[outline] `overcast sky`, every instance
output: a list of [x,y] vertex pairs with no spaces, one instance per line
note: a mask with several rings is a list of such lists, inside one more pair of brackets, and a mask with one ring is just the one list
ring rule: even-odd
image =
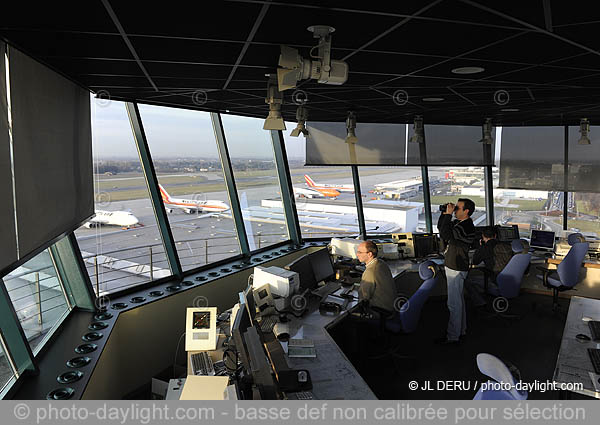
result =
[[[187,158],[218,158],[216,144],[209,113],[197,111],[146,105],[139,105],[145,131],[152,156],[156,159],[180,157]],[[115,101],[98,101],[92,98],[92,113],[94,148],[94,156],[98,159],[119,157],[124,158],[138,158],[124,103]],[[263,120],[229,115],[222,115],[223,124],[231,159],[247,157],[256,158],[273,158],[269,131],[262,130]],[[287,122],[287,129],[284,133],[288,158],[304,159],[305,142],[303,137],[290,138],[289,134],[296,124]]]

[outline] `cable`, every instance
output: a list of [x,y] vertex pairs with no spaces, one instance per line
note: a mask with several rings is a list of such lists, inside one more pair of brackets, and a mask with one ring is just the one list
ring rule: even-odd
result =
[[186,334],[186,332],[184,332],[180,337],[176,348],[175,353],[173,364],[173,371],[174,371],[176,363],[176,355],[177,357],[179,347],[182,339]]

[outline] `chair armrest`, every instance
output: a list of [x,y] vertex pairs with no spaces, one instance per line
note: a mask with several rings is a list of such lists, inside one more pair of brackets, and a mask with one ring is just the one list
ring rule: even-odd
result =
[[556,270],[556,268],[550,269],[549,267],[545,266],[536,266],[536,268],[540,271],[545,274],[550,274],[548,273],[555,272]]
[[549,275],[553,272],[556,272],[556,268],[551,269],[546,266],[536,266],[537,269],[543,273],[542,278],[542,282],[545,287],[550,287],[548,283],[548,279]]

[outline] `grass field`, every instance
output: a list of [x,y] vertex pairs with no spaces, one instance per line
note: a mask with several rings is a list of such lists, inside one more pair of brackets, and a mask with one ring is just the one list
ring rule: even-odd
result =
[[[129,173],[112,176],[103,176],[95,185],[95,192],[107,192],[111,201],[133,200],[148,197],[145,179],[138,174]],[[201,194],[226,190],[224,181],[215,181],[215,183],[207,183],[208,179],[205,175],[165,176],[158,175],[159,181],[166,186],[171,185],[180,185],[168,188],[169,194],[174,196],[194,194]],[[278,183],[275,170],[253,170],[251,171],[235,171],[235,179],[247,179],[258,178],[254,181],[236,181],[236,188],[245,189],[264,186],[271,186]],[[351,172],[347,169],[337,167],[324,174],[322,178],[327,180],[351,177]],[[312,172],[324,173],[323,168],[310,168],[304,169],[291,169],[292,173],[304,173],[300,176],[292,176],[292,184],[305,184],[303,175]],[[397,172],[396,169],[373,170],[365,169],[361,171],[361,175],[365,176]],[[220,172],[211,173],[223,177]],[[263,177],[273,177],[268,179]]]

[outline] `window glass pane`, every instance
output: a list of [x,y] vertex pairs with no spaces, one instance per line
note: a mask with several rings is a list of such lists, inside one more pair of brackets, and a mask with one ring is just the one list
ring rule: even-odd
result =
[[254,250],[289,239],[287,227],[281,199],[279,181],[274,156],[270,132],[262,128],[264,120],[230,115],[222,115],[223,126],[243,216],[250,248]]
[[495,224],[506,226],[518,225],[521,237],[530,237],[531,229],[546,230],[554,230],[558,235],[562,228],[563,192],[550,192],[546,190],[507,189],[498,187],[498,170],[495,166],[493,170],[494,182],[494,206]]
[[55,326],[59,324],[69,308],[48,249],[47,249],[2,278],[26,337],[34,354],[38,351],[46,334]]
[[95,201],[96,217],[83,225],[75,233],[87,270],[95,290],[101,294],[107,294],[163,277],[171,274],[149,195],[124,103],[102,99],[92,99],[92,129]]
[[568,226],[569,230],[596,237],[600,236],[600,193],[568,193],[573,197],[569,199],[569,207]]
[[8,358],[7,360],[6,354],[1,343],[0,344],[0,394],[3,389],[9,381],[14,375],[9,363]]
[[330,166],[305,166],[306,142],[305,137],[291,137],[290,133],[296,127],[296,123],[286,123],[287,129],[284,133],[284,139],[290,172],[295,194],[295,199],[301,230],[302,238],[309,238],[340,236],[355,236],[359,234],[359,229],[355,198],[353,191],[353,182],[351,168],[347,166],[340,167]]
[[139,105],[149,147],[159,182],[163,189],[162,196],[167,211],[171,229],[183,271],[239,254],[240,250],[216,143],[209,113],[179,109],[145,105]]
[[459,198],[467,198],[472,200],[475,204],[475,211],[471,217],[476,226],[486,226],[485,188],[484,167],[429,167],[428,169],[430,186],[433,230],[437,232],[437,223],[440,213],[439,206],[449,202],[456,203]]
[[372,234],[403,232],[415,232],[419,228],[425,228],[425,219],[423,205],[423,187],[420,167],[359,167],[360,182],[367,233]]

